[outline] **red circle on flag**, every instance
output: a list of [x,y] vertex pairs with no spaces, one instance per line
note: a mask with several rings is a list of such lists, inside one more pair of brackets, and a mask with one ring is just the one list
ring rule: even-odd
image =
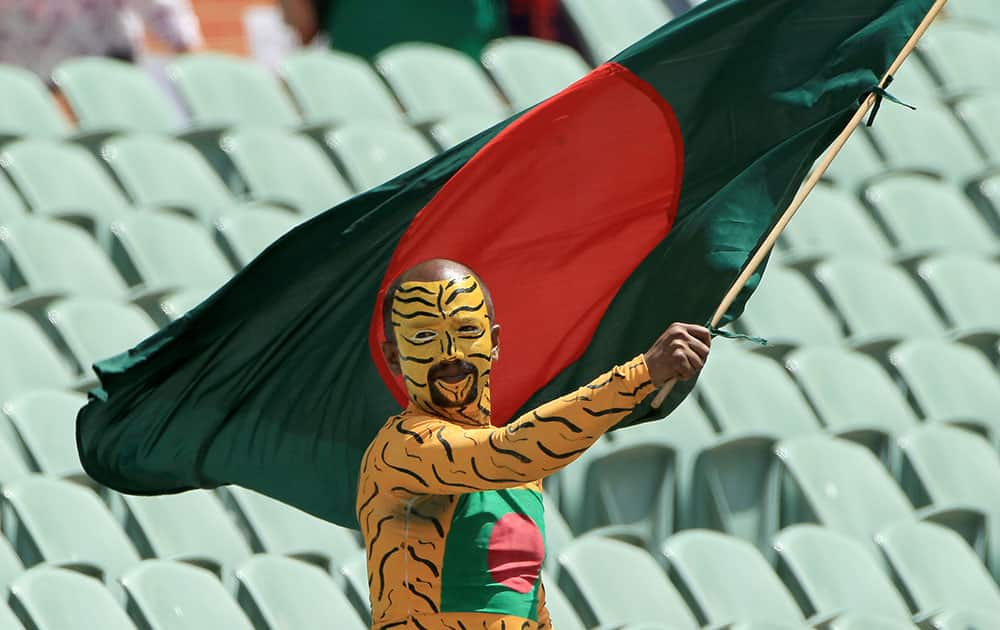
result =
[[519,593],[527,593],[532,590],[539,577],[545,554],[544,539],[538,527],[533,520],[523,514],[509,513],[499,519],[493,527],[488,545],[487,564],[493,580]]

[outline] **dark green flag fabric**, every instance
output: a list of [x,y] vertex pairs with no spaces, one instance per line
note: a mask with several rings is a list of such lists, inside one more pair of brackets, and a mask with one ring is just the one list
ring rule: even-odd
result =
[[[101,384],[78,416],[77,439],[83,466],[94,479],[123,493],[158,494],[229,484],[246,486],[341,525],[352,526],[360,456],[386,418],[400,409],[402,386],[390,376],[377,352],[381,336],[380,294],[396,274],[420,260],[445,256],[472,266],[492,290],[504,348],[490,378],[495,422],[501,423],[642,352],[673,321],[705,322],[795,192],[807,171],[853,114],[861,96],[874,87],[929,9],[932,0],[716,0],[704,4],[655,32],[552,98],[379,187],[350,199],[288,233],[200,306],[127,353],[97,364]],[[756,283],[751,282],[726,316],[737,317]],[[642,422],[661,415],[643,407],[626,422]],[[666,408],[676,405],[690,389],[685,385],[673,391]]]

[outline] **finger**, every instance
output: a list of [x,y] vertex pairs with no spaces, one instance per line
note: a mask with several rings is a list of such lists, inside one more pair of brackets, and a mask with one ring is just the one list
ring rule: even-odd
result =
[[707,327],[697,325],[687,325],[687,331],[691,336],[700,341],[707,346],[711,346],[711,335]]
[[687,345],[693,352],[703,360],[709,355],[709,346],[698,339],[693,337],[688,340]]
[[697,354],[694,350],[688,350],[688,363],[692,368],[695,373],[699,372],[704,367],[705,359]]
[[695,372],[694,368],[690,361],[687,350],[679,349],[673,352],[672,355],[674,366],[674,372],[680,380],[688,380]]

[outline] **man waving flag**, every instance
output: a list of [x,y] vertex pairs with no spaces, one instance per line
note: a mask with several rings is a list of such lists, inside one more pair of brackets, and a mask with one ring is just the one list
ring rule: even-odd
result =
[[[403,272],[428,259],[451,259],[470,267],[490,290],[503,334],[501,358],[489,370],[493,425],[499,425],[632,360],[652,345],[669,322],[704,322],[793,195],[810,167],[881,78],[932,5],[931,0],[714,0],[667,24],[559,94],[369,192],[357,196],[288,233],[201,305],[131,351],[96,365],[102,383],[78,417],[78,447],[87,473],[105,485],[127,493],[156,494],[238,483],[339,524],[353,526],[362,456],[384,423],[408,400],[407,387],[380,352],[386,337],[382,307],[387,286]],[[646,402],[637,405],[619,425],[655,418]],[[736,318],[752,288],[752,282],[727,314]],[[676,404],[690,387],[676,387],[667,406]]]

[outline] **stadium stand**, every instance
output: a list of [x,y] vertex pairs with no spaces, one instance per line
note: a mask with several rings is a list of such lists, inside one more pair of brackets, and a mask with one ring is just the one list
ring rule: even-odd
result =
[[[616,431],[566,471],[546,481],[546,596],[557,630],[697,628],[705,624],[776,628],[824,622],[836,630],[996,628],[1000,617],[1000,371],[1000,174],[1000,139],[995,122],[1000,96],[1000,12],[994,0],[951,0],[947,18],[936,24],[888,90],[918,110],[885,104],[873,128],[858,130],[790,226],[736,330],[769,339],[766,348],[720,339],[694,394],[668,420]],[[287,58],[277,78],[247,59],[207,52],[182,56],[169,66],[183,109],[146,70],[117,61],[89,58],[67,61],[52,75],[76,121],[69,123],[41,80],[18,69],[0,66],[0,628],[125,628],[309,628],[334,618],[344,629],[368,627],[367,570],[357,535],[255,493],[234,487],[158,498],[122,497],[85,476],[76,453],[73,425],[96,360],[122,351],[200,302],[288,229],[547,97],[672,16],[661,0],[636,0],[625,13],[609,0],[563,0],[588,60],[562,45],[523,38],[503,38],[487,46],[479,62],[442,47],[405,43],[383,52],[375,64],[335,51],[312,49]]]

